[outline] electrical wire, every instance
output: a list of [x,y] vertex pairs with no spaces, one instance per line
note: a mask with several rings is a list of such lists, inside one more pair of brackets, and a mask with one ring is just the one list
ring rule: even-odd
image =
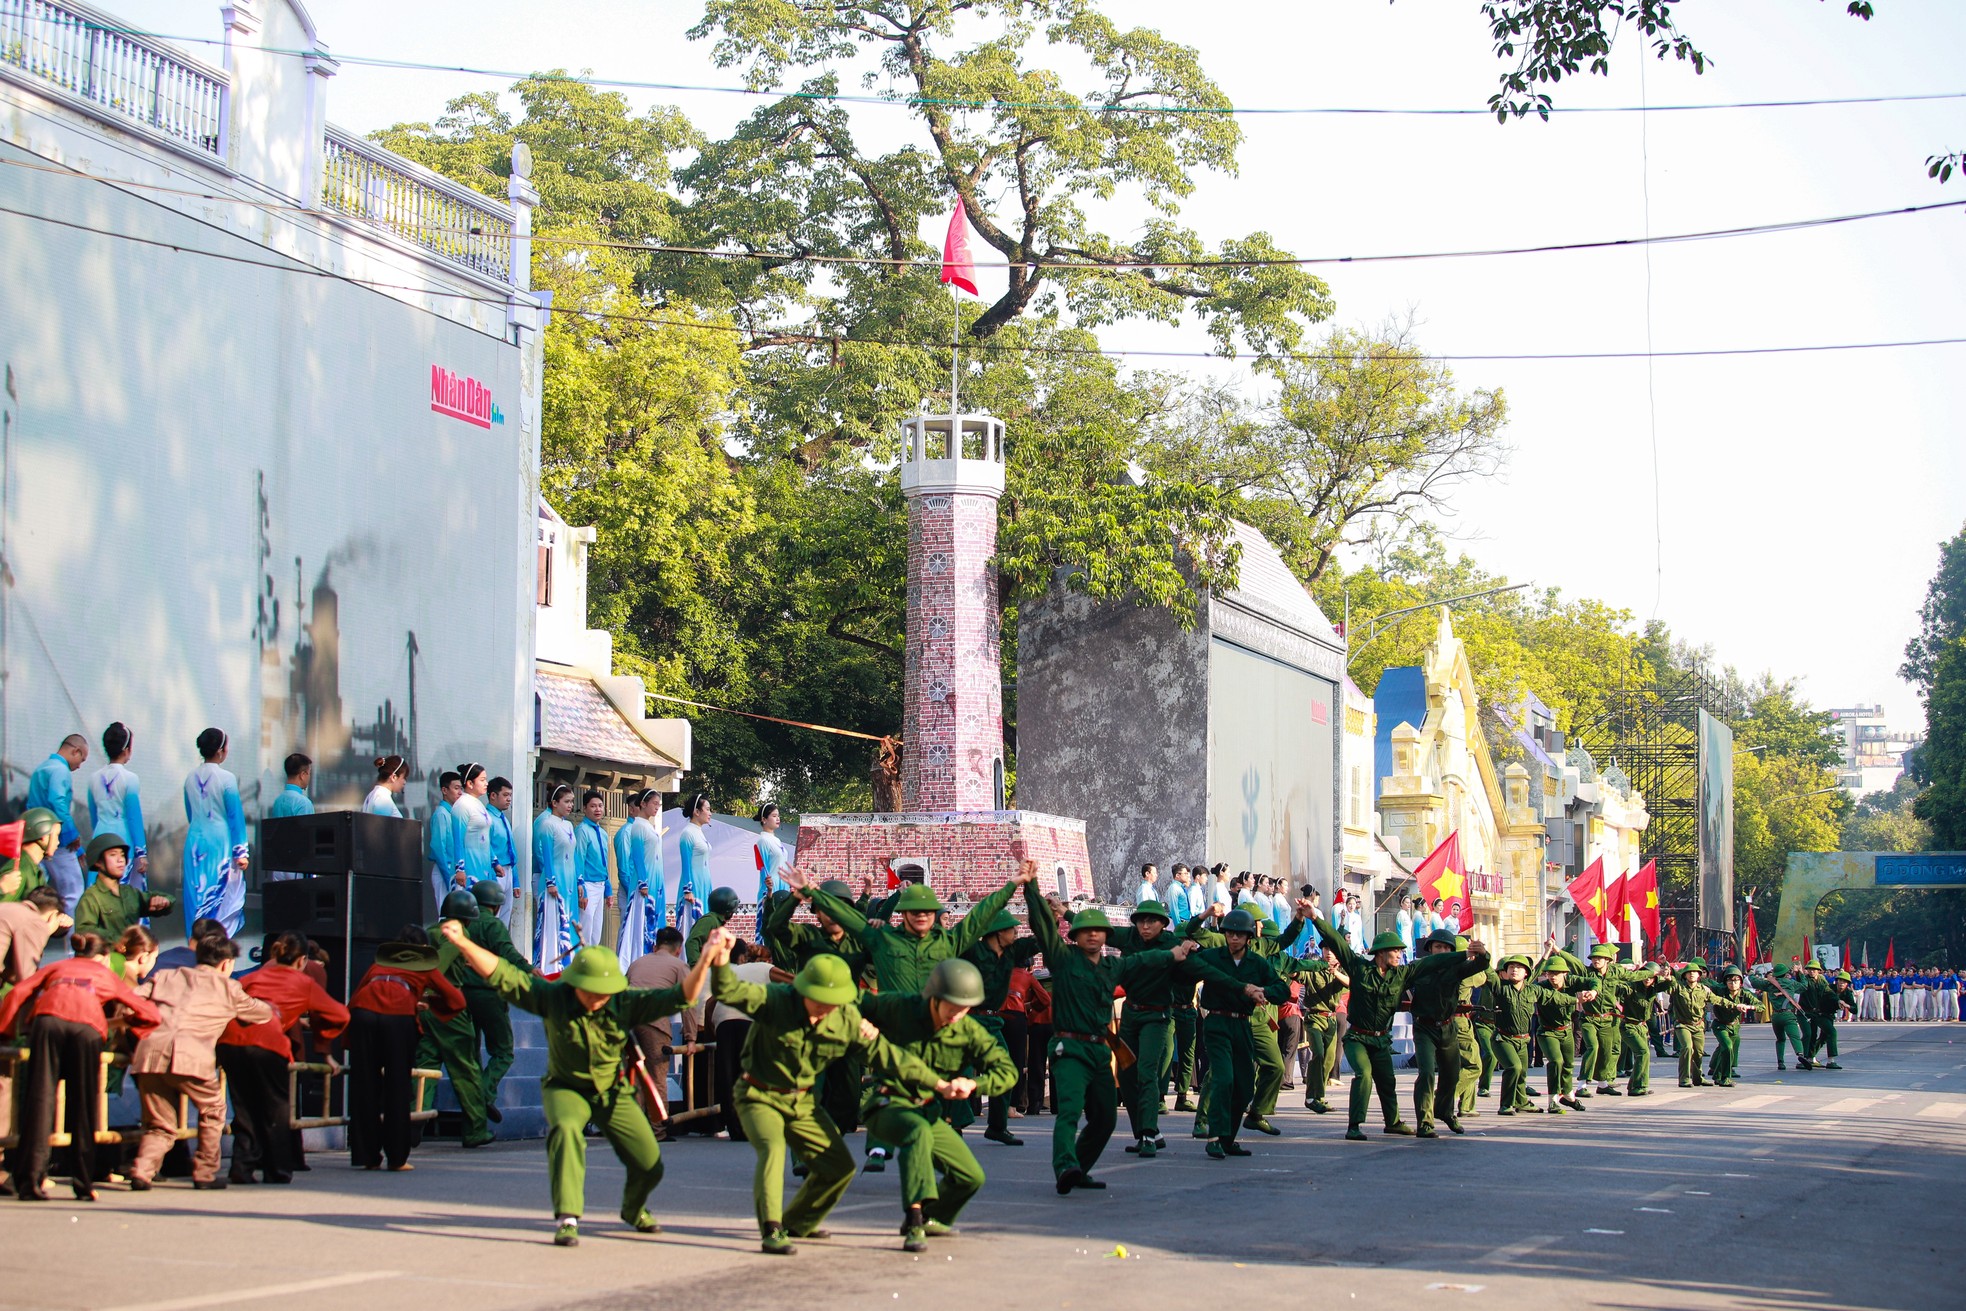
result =
[[[1358,354],[1278,351],[1266,357],[1307,363],[1409,358],[1456,362],[1539,361],[1604,361],[1655,358],[1716,358],[1966,345],[1966,336],[1881,341],[1649,351],[1490,352]],[[300,264],[259,259],[209,250],[176,241],[113,231],[66,219],[0,205],[1,214],[155,248],[296,275],[322,278],[377,291],[397,291],[488,305],[509,306],[511,298],[418,285],[382,282]],[[752,337],[754,346],[802,346],[827,349],[861,346],[940,355],[941,345],[791,328],[761,328],[599,309],[555,302],[552,312],[599,321],[623,322]],[[965,348],[979,354],[1216,360],[1225,358],[1212,352],[1053,344],[1029,345],[986,341],[969,343]]]

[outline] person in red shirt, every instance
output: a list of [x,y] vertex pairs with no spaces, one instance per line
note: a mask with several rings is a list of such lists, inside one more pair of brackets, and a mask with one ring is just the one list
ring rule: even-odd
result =
[[11,1033],[19,1019],[30,1051],[19,1112],[22,1139],[7,1157],[16,1196],[29,1201],[48,1201],[43,1184],[54,1125],[56,1081],[66,1082],[67,1129],[73,1140],[72,1188],[78,1201],[93,1201],[97,1097],[109,1012],[123,1007],[131,1014],[130,1027],[144,1033],[160,1023],[160,1013],[105,964],[106,941],[98,934],[84,932],[72,937],[73,956],[34,971],[0,1001],[0,1035]]
[[290,1184],[293,1172],[289,1063],[297,1058],[293,1037],[304,1022],[318,1041],[329,1044],[349,1025],[350,1013],[309,976],[306,938],[290,931],[275,938],[263,966],[238,978],[246,993],[270,1005],[276,1013],[272,1019],[256,1024],[230,1023],[219,1039],[218,1054],[233,1101],[233,1149],[228,1177],[232,1184],[251,1184],[258,1169],[267,1184]]
[[466,1009],[466,998],[441,972],[439,955],[421,925],[406,925],[394,942],[384,944],[351,999],[349,1032],[348,1139],[352,1163],[362,1169],[409,1170],[408,1156],[414,1144],[412,1115],[414,1055],[419,1041],[418,1012],[426,1004],[437,1017],[450,1018]]
[[1043,982],[1049,978],[1049,970],[1030,971],[1030,983],[1023,994],[1027,1020],[1027,1064],[1024,1105],[1027,1114],[1046,1114],[1055,1106],[1055,1097],[1048,1095],[1049,1049],[1052,1031],[1052,999]]

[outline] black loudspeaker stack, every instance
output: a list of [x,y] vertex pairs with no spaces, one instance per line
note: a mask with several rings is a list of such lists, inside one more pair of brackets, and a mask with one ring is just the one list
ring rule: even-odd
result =
[[422,877],[422,824],[416,821],[348,812],[324,812],[309,816],[264,820],[261,825],[261,859],[266,870],[300,873],[306,877],[269,880],[261,885],[263,921],[266,932],[300,932],[316,942],[330,954],[329,991],[344,1004],[383,943],[395,939],[405,925],[424,923],[427,880]]

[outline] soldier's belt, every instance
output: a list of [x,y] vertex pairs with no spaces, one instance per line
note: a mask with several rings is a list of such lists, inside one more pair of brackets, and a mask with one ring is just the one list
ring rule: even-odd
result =
[[1475,1008],[1471,1005],[1456,1005],[1454,1012],[1455,1017],[1464,1016],[1470,1016],[1474,1014]]
[[1153,1015],[1167,1015],[1171,1008],[1166,1006],[1153,1007],[1138,1005],[1127,1001],[1124,1005],[1124,1009],[1138,1014]]
[[1520,1040],[1526,1040],[1529,1035],[1525,1032],[1514,1032],[1504,1031],[1497,1028],[1496,1032],[1498,1036],[1509,1039]]
[[812,1091],[811,1087],[790,1088],[778,1087],[764,1083],[747,1072],[739,1074],[740,1079],[749,1086],[764,1092],[787,1096],[796,1096],[803,1095]]
[[1356,1035],[1366,1037],[1386,1037],[1390,1035],[1385,1031],[1374,1031],[1354,1025],[1348,1028],[1348,1035]]
[[1058,1030],[1054,1030],[1053,1038],[1065,1039],[1105,1045],[1107,1040],[1107,1035],[1103,1033],[1097,1034]]

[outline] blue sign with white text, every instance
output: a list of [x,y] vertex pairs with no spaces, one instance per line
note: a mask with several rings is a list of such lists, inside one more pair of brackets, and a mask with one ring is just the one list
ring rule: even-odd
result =
[[1943,886],[1966,885],[1966,852],[1937,853],[1879,854],[1876,859],[1875,881],[1878,886]]

